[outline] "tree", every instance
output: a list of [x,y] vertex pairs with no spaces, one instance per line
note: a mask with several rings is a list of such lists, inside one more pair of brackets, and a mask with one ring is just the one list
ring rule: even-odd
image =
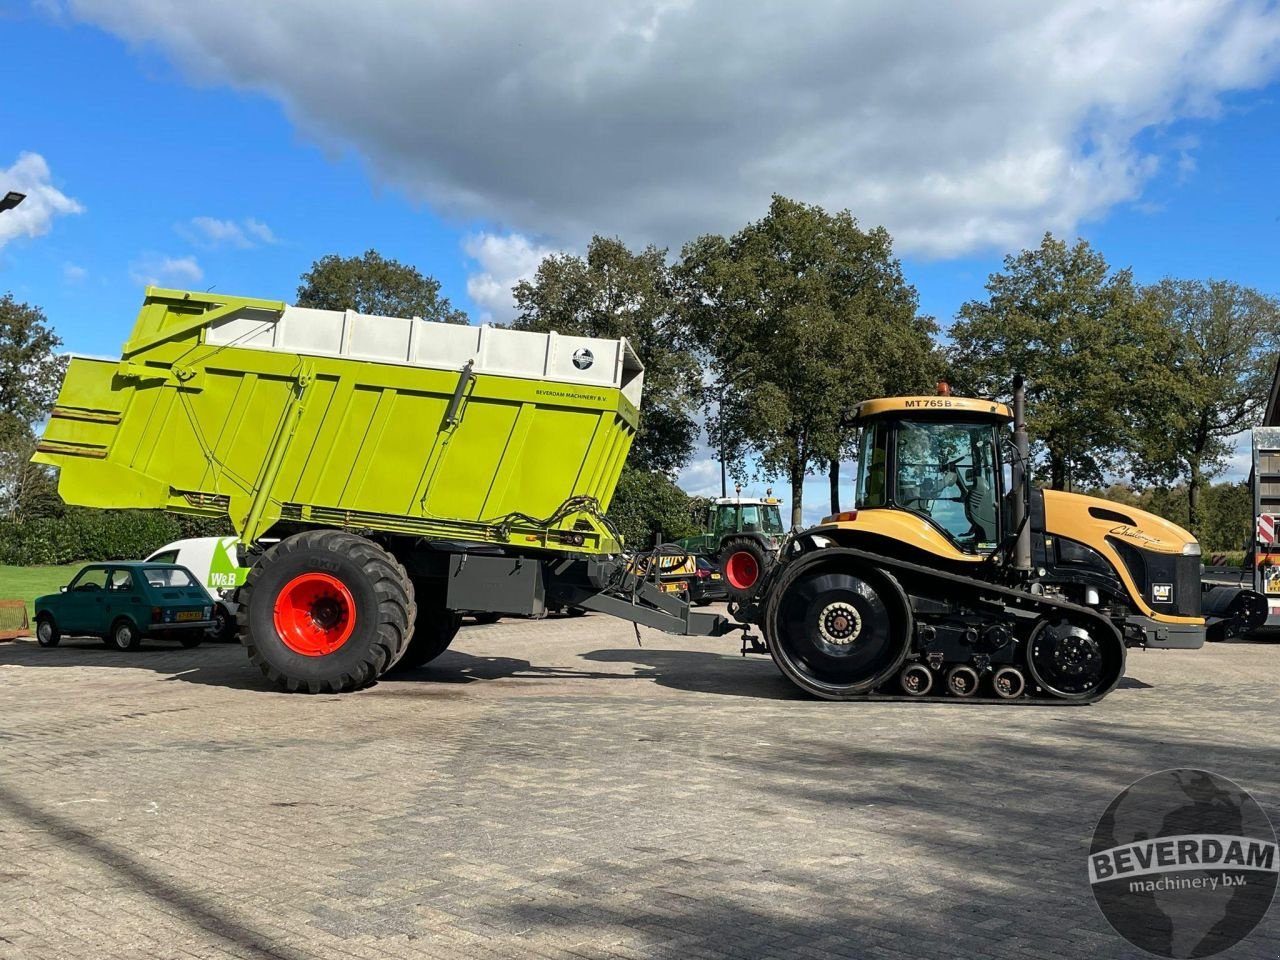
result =
[[22,424],[29,424],[43,419],[55,401],[67,366],[67,358],[56,353],[62,342],[48,325],[45,315],[37,306],[19,302],[8,292],[0,300],[0,414],[9,414]]
[[825,469],[851,452],[851,437],[843,421],[856,402],[875,396],[917,392],[936,378],[941,366],[931,338],[937,329],[932,319],[918,314],[916,290],[904,281],[889,235],[881,226],[864,232],[848,210],[832,215],[822,209],[775,195],[767,215],[730,237],[704,236],[686,245],[676,272],[682,303],[709,367],[712,384],[707,394],[720,402],[707,416],[711,440],[739,458],[754,453],[764,473],[782,473],[790,483],[793,526],[802,524],[804,477],[815,469]]
[[64,509],[57,492],[55,475],[49,467],[30,462],[37,442],[30,425],[14,414],[0,412],[0,520],[13,521],[58,515]]
[[572,255],[550,255],[543,260],[532,280],[522,281],[512,290],[519,313],[514,329],[608,338],[627,337],[646,369],[639,430],[629,462],[642,469],[673,473],[689,460],[699,431],[695,418],[700,384],[699,366],[675,307],[665,250],[651,246],[638,253],[631,252],[621,240],[596,236],[589,242],[585,258]]
[[466,324],[470,321],[465,312],[454,308],[448,299],[440,296],[440,282],[429,276],[425,276],[415,267],[382,257],[376,250],[370,249],[361,257],[343,257],[331,253],[314,262],[310,270],[301,276],[296,301],[297,306],[334,310],[353,310],[366,314],[402,317],[419,317],[429,321]]
[[1149,350],[1154,332],[1151,314],[1127,270],[1112,272],[1103,256],[1080,239],[1071,247],[1046,232],[1039,247],[1006,257],[1003,272],[991,274],[987,284],[988,299],[966,302],[950,331],[952,376],[961,392],[983,396],[1007,396],[1014,373],[1027,377],[1028,431],[1039,452],[1040,468],[1056,491],[1079,485],[1102,486],[1105,476],[1119,468],[1123,453],[1132,446],[1131,412],[1154,373],[1154,359]]
[[1228,438],[1256,424],[1268,397],[1280,336],[1280,301],[1227,281],[1182,281],[1167,279],[1143,292],[1159,327],[1159,339],[1153,341],[1157,373],[1132,411],[1137,427],[1133,473],[1139,480],[1169,483],[1179,480],[1185,487],[1190,530],[1199,537],[1205,532],[1200,497],[1208,479],[1221,470],[1232,450]]
[[699,500],[688,496],[664,472],[627,465],[622,472],[607,516],[620,530],[627,545],[633,548],[651,548],[660,538],[664,543],[698,533],[694,519],[697,515]]

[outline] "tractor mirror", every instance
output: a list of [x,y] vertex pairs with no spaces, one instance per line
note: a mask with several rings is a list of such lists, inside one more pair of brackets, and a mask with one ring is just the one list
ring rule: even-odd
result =
[[67,592],[68,587],[67,585],[63,585],[59,587],[59,593],[63,593]]

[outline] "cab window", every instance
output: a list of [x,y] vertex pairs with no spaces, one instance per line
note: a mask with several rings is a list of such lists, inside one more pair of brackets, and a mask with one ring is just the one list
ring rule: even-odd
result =
[[178,550],[168,550],[149,558],[151,562],[167,564],[171,564],[176,562],[178,555]]
[[927,518],[942,530],[962,549],[976,551],[995,549],[998,538],[997,478],[995,468],[994,430],[991,424],[901,421],[897,426],[895,501],[899,507]]
[[887,468],[886,441],[887,432],[877,424],[863,428],[859,442],[858,470],[855,508],[864,509],[887,506],[886,472]]
[[82,592],[105,590],[108,579],[108,571],[104,568],[91,568],[85,570],[75,579],[70,587],[69,592]]
[[735,516],[737,508],[735,505],[720,505],[716,507],[715,522],[713,528],[715,534],[731,533],[737,531]]
[[761,517],[761,528],[765,533],[774,534],[781,534],[785,532],[783,526],[779,507],[775,504],[765,504],[760,507]]

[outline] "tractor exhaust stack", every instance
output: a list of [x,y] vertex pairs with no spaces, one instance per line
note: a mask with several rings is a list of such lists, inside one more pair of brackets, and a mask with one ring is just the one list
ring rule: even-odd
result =
[[1027,466],[1029,458],[1029,445],[1026,427],[1025,384],[1022,375],[1016,375],[1013,384],[1014,442],[1016,458],[1012,466],[1012,483],[1018,494],[1014,500],[1014,524],[1017,532],[1013,565],[1016,570],[1028,572],[1032,569],[1031,552],[1031,533],[1028,515],[1029,505],[1029,484],[1027,474]]

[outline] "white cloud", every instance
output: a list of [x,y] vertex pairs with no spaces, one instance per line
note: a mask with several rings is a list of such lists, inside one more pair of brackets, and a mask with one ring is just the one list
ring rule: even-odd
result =
[[772,191],[854,212],[865,222],[887,224],[905,252],[940,255],[1026,243],[1047,228],[1063,232],[1121,202],[1136,200],[1158,166],[1180,160],[1139,135],[1177,119],[1213,115],[1222,94],[1259,87],[1275,76],[1280,55],[1280,9],[1262,0],[1065,0],[939,4],[930,0],[816,0],[800,5],[747,0],[534,0],[516,5],[490,0],[424,5],[415,0],[191,3],[181,0],[66,0],[69,12],[136,43],[152,44],[201,83],[222,82],[275,97],[306,135],[322,143],[360,149],[380,179],[402,186],[449,215],[477,218],[577,247],[593,232],[673,245],[706,230],[732,230],[762,213]]
[[32,238],[49,234],[55,216],[83,213],[85,209],[79,202],[67,196],[52,185],[50,168],[44,158],[37,153],[22,152],[13,165],[0,171],[0,197],[12,190],[27,195],[17,207],[0,213],[0,249],[17,237]]
[[86,278],[88,273],[87,269],[82,266],[69,262],[63,265],[63,278],[69,283],[78,283],[82,281]]
[[203,272],[194,256],[174,257],[153,253],[146,253],[129,265],[129,277],[136,283],[141,285],[168,286],[197,283],[203,279]]
[[483,311],[478,319],[482,322],[506,322],[512,319],[515,312],[511,290],[520,280],[532,278],[543,258],[558,251],[553,248],[540,245],[520,234],[498,234],[483,232],[468,237],[464,242],[464,251],[475,267],[468,277],[467,284],[468,297]]
[[184,223],[178,224],[176,230],[183,237],[206,248],[230,247],[241,249],[250,249],[262,244],[272,244],[279,242],[268,225],[253,218],[247,218],[239,222],[204,216],[197,216]]

